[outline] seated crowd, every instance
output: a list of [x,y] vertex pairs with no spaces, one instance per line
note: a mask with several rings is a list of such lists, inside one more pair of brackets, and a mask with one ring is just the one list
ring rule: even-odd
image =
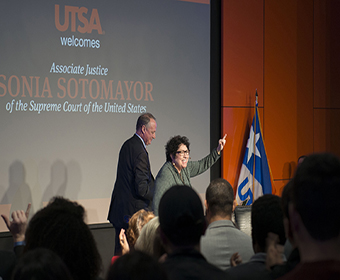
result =
[[[233,188],[226,180],[220,178],[212,181],[206,191],[205,212],[200,198],[193,188],[183,185],[176,185],[167,190],[161,198],[158,209],[158,216],[141,209],[130,218],[128,230],[118,233],[123,255],[113,257],[109,271],[105,272],[107,280],[126,279],[170,279],[308,279],[340,279],[340,223],[338,219],[340,210],[336,202],[340,196],[340,159],[330,154],[313,154],[306,157],[298,167],[293,179],[283,188],[282,197],[266,194],[257,199],[251,207],[251,237],[241,231],[233,221],[232,214],[236,206]],[[38,279],[87,279],[92,280],[98,279],[102,268],[102,261],[93,237],[84,220],[85,216],[84,208],[78,204],[61,197],[54,197],[47,206],[38,211],[27,224],[30,206],[25,211],[16,211],[12,213],[12,222],[7,216],[1,215],[13,236],[15,248],[14,252],[0,251],[0,279]]]

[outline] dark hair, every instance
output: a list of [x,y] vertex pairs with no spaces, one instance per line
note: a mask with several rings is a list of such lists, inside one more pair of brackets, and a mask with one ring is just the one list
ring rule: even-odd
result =
[[252,205],[251,215],[252,233],[252,238],[253,244],[257,243],[259,246],[261,251],[265,252],[266,243],[266,239],[269,232],[276,233],[279,237],[279,243],[283,246],[286,240],[284,227],[283,222],[283,214],[280,203],[280,197],[270,194],[265,194],[257,199]]
[[157,261],[158,260],[165,254],[166,254],[166,251],[162,242],[160,234],[160,225],[157,229],[157,230],[154,237],[153,252],[153,257],[155,257]]
[[233,203],[234,199],[234,192],[232,187],[228,181],[222,178],[219,178],[212,181],[209,185],[206,191],[206,200],[208,205],[209,211],[212,216],[220,215],[224,216],[232,214]]
[[97,249],[94,239],[90,230],[84,221],[84,208],[80,205],[61,197],[54,197],[46,207],[41,209],[34,215],[29,223],[26,233],[26,242],[25,251],[29,251],[40,247],[49,249],[56,253],[65,263],[72,275],[74,280],[81,279],[95,279],[99,274],[101,267],[101,258]]
[[168,279],[166,274],[160,263],[155,259],[145,253],[138,251],[130,251],[129,253],[122,256],[117,259],[110,268],[107,275],[107,280],[164,280]]
[[166,144],[165,147],[166,157],[166,161],[170,162],[172,161],[171,156],[171,154],[174,158],[176,155],[177,150],[181,144],[185,145],[189,151],[190,145],[189,140],[187,137],[178,135],[171,138],[170,139]]
[[297,163],[298,161],[298,165],[301,164],[300,161],[301,159],[301,163],[306,157],[306,155],[303,155],[299,157]]
[[162,231],[172,244],[176,246],[194,246],[198,244],[202,235],[204,232],[206,224],[201,200],[197,193],[190,187],[185,185],[175,185],[166,191],[160,200],[159,209],[159,215],[160,227]]
[[325,153],[323,154],[315,154],[307,156],[297,169],[293,181],[293,202],[297,211],[300,215],[303,223],[310,235],[317,240],[324,241],[339,236],[340,230],[340,224],[339,220],[340,212],[340,208],[338,202],[340,195],[340,162],[339,158],[331,154]]
[[281,198],[281,206],[284,216],[284,217],[289,219],[289,204],[292,200],[293,190],[293,182],[291,179],[284,187],[282,191]]
[[136,131],[137,131],[142,128],[143,124],[144,125],[146,126],[149,123],[151,119],[154,119],[156,122],[156,118],[150,113],[145,113],[141,115],[140,115],[137,121],[136,126]]
[[25,253],[19,260],[16,266],[12,275],[12,280],[72,280],[72,277],[68,269],[60,257],[53,252],[47,249],[43,248],[38,248]]

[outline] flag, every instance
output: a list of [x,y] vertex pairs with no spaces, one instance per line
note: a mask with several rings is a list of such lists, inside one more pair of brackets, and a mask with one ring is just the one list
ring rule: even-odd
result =
[[266,154],[259,117],[257,98],[256,100],[255,113],[250,131],[249,137],[243,162],[240,173],[236,195],[236,198],[238,205],[251,205],[256,199],[264,194],[272,194],[272,185],[271,174]]

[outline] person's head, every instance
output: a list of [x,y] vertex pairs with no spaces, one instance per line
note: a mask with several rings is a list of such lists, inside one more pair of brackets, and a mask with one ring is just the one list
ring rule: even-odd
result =
[[296,223],[298,217],[299,223],[301,222],[311,238],[317,241],[325,241],[339,237],[340,231],[340,224],[339,220],[340,214],[340,208],[338,204],[338,200],[340,196],[340,159],[334,155],[325,153],[323,154],[314,154],[307,156],[297,169],[293,181],[293,203],[289,213],[292,226],[295,232],[300,228]]
[[142,229],[146,223],[148,223],[151,219],[155,217],[153,213],[154,212],[143,210],[145,209],[142,209],[133,214],[129,221],[128,229],[126,230],[126,234],[127,238],[130,248],[133,248],[140,234]]
[[156,128],[157,130],[156,118],[150,113],[145,113],[141,115],[140,115],[137,121],[136,126],[136,132],[143,140],[145,144],[146,145],[150,145],[152,140],[156,138]]
[[130,252],[118,258],[113,264],[110,268],[107,275],[106,280],[164,280],[168,279],[167,276],[160,263],[152,257],[147,254],[140,251],[130,251]]
[[171,138],[170,139],[167,143],[165,147],[166,157],[166,161],[171,162],[180,170],[186,167],[189,158],[190,150],[190,145],[189,140],[187,137],[178,135]]
[[234,209],[234,192],[232,187],[228,181],[222,178],[219,178],[212,181],[209,185],[206,191],[206,206],[207,216],[210,220],[213,217],[219,216],[225,218],[231,218],[232,212]]
[[160,226],[159,226],[155,233],[153,247],[153,255],[156,259],[161,261],[160,259],[167,253],[161,238],[161,233]]
[[299,166],[303,161],[306,157],[307,156],[303,155],[298,158],[298,162],[297,165]]
[[73,202],[61,197],[55,197],[50,201],[48,205],[37,212],[32,218],[28,225],[26,233],[26,242],[25,251],[27,252],[40,247],[49,249],[58,255],[64,262],[68,268],[74,280],[81,279],[95,279],[99,274],[101,267],[101,259],[95,241],[89,228],[84,221],[85,212],[83,207],[75,202]]
[[295,244],[291,230],[290,224],[289,221],[289,204],[292,200],[293,182],[291,179],[284,187],[281,196],[281,207],[283,212],[284,226],[285,230],[286,238],[288,238],[291,244],[295,247]]
[[285,236],[285,232],[283,222],[283,214],[280,203],[280,197],[270,194],[265,194],[257,199],[252,205],[251,215],[252,235],[252,240],[255,253],[260,252],[265,252],[266,244],[266,239],[269,232],[277,234],[279,238],[279,244],[284,245],[286,240]]
[[50,250],[43,248],[38,248],[25,253],[19,260],[13,272],[11,280],[72,280],[72,277],[68,269],[64,263],[59,256]]
[[143,252],[146,253],[151,256],[154,256],[154,249],[155,241],[159,224],[159,217],[155,217],[149,221],[142,229],[138,238],[135,244],[135,249]]
[[200,237],[205,233],[206,225],[202,203],[197,193],[190,187],[183,185],[175,185],[165,192],[160,201],[159,208],[159,217],[162,240],[164,236],[169,242],[170,246],[175,247],[194,247],[198,245],[200,241]]

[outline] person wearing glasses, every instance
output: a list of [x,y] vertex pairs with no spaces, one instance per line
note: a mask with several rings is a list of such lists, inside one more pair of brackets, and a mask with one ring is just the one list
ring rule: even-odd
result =
[[226,135],[221,139],[219,141],[218,147],[212,151],[209,155],[198,161],[189,161],[190,157],[190,147],[189,138],[178,135],[170,138],[165,147],[166,155],[166,161],[158,173],[155,182],[155,187],[153,201],[153,210],[155,215],[158,216],[158,207],[162,196],[169,188],[175,185],[186,185],[191,187],[190,178],[199,175],[208,169],[220,158],[220,154],[223,149],[226,142]]

